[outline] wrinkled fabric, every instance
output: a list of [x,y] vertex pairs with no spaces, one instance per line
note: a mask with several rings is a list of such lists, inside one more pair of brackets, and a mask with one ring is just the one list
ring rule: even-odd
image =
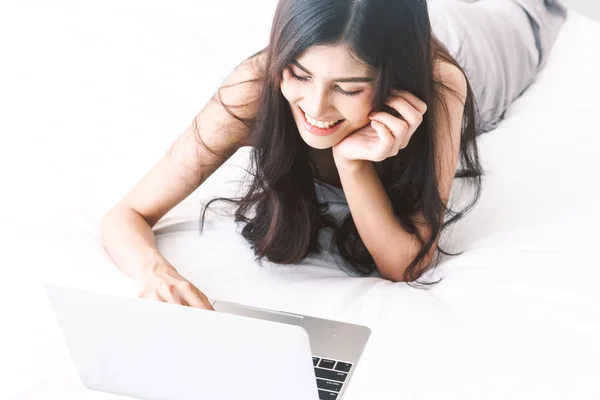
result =
[[538,72],[545,66],[549,54],[558,34],[566,19],[567,8],[556,0],[478,0],[474,1],[454,0],[429,0],[428,5],[432,29],[437,38],[446,45],[450,53],[464,70],[473,90],[478,111],[476,131],[478,135],[494,129],[500,122],[508,106],[530,86]]

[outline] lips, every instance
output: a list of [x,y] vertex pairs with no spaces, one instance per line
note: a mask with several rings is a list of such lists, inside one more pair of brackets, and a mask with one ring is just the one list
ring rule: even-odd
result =
[[[306,121],[306,112],[300,107],[298,107],[304,118]],[[325,120],[328,121],[332,121],[341,122],[344,120],[342,119],[338,119],[334,120],[332,119],[330,120]]]
[[302,116],[303,124],[306,130],[311,133],[318,136],[327,136],[335,133],[344,122],[345,120],[343,119],[333,126],[329,128],[321,128],[311,125],[306,119],[304,111],[300,108],[299,108]]

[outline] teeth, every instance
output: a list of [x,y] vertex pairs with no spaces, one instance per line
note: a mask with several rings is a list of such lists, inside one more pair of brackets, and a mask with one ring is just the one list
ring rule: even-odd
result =
[[317,121],[313,119],[307,114],[305,113],[306,120],[312,125],[320,128],[325,129],[329,128],[339,122],[339,121],[340,120],[331,122],[329,121],[327,122]]

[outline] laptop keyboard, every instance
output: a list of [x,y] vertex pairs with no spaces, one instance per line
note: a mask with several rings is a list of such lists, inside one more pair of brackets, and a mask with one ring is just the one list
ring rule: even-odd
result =
[[333,400],[337,399],[343,385],[346,381],[349,372],[353,364],[341,361],[317,357],[313,357],[313,362],[317,383],[319,398],[321,400]]

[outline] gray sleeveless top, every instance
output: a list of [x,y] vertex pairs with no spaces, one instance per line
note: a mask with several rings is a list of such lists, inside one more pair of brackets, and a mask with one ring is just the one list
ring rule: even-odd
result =
[[567,17],[567,8],[558,0],[428,0],[428,9],[433,32],[463,69],[471,85],[480,115],[476,127],[477,134],[482,134],[496,128],[503,118],[510,104],[518,98],[533,82],[537,74],[546,64],[557,37]]
[[[333,238],[333,229],[328,227],[320,230],[318,234],[318,241],[323,251],[317,256],[308,256],[303,263],[329,268],[338,268],[349,275],[359,276],[352,270],[350,266],[341,256]],[[329,208],[327,214],[333,218],[338,227],[341,223],[350,212],[348,204],[344,193],[342,189],[336,186],[314,179],[318,202],[327,203]],[[379,276],[379,272],[375,271],[369,276]]]

